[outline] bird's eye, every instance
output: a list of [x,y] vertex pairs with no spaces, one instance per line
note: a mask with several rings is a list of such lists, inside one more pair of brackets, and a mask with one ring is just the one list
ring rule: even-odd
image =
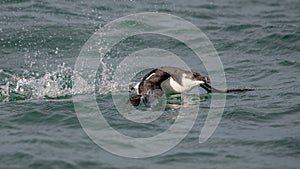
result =
[[193,74],[193,78],[199,77],[198,76],[198,74]]

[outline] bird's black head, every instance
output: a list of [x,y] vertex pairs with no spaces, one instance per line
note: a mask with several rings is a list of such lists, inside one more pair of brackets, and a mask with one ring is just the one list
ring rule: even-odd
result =
[[197,72],[193,72],[192,77],[192,79],[199,80],[199,81],[203,81],[205,83],[210,83],[210,81],[209,77],[205,76],[201,76],[201,74]]

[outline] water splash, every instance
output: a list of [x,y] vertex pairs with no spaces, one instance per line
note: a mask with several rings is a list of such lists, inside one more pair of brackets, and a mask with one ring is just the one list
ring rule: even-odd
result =
[[[71,67],[67,67],[64,63],[59,65],[55,71],[47,72],[40,75],[42,73],[37,73],[26,71],[25,70],[23,75],[16,75],[9,71],[0,69],[0,102],[14,101],[18,100],[37,99],[52,99],[67,98],[76,95],[90,93],[95,92],[93,85],[88,85],[78,72],[74,72]],[[113,91],[122,91],[120,92],[128,91],[128,84],[124,85],[115,83],[109,80],[110,74],[106,74],[107,70],[101,72],[102,76],[98,79],[96,81],[99,87],[96,92],[99,94],[107,94]],[[75,77],[80,86],[78,91],[74,91],[72,87],[72,83]],[[104,66],[107,64],[103,62]],[[108,70],[110,68],[104,67]]]
[[[51,98],[55,98],[69,96],[73,93],[72,88],[72,69],[63,64],[59,65],[56,71],[48,72],[41,76],[36,77],[31,75],[35,73],[25,72],[27,73],[21,76],[18,76],[5,70],[0,70],[0,101],[10,101],[30,99]],[[38,73],[34,75],[39,75]]]

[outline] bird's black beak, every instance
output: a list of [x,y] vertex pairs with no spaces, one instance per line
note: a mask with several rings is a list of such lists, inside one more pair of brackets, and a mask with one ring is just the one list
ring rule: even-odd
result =
[[201,87],[207,91],[209,93],[213,93],[211,92],[218,93],[235,93],[239,92],[254,91],[254,89],[235,89],[221,90],[214,88],[210,85],[209,86],[210,80],[208,77],[202,77],[204,82],[206,83],[200,84],[200,88]]
[[211,93],[212,91],[212,87],[207,83],[203,83],[205,84],[200,84],[200,88],[201,87],[207,91],[207,93]]

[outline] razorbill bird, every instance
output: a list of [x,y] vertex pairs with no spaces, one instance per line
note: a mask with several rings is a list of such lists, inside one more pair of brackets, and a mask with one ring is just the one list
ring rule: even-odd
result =
[[154,69],[144,76],[140,82],[130,89],[138,94],[130,98],[129,101],[133,106],[138,106],[142,102],[146,103],[147,102],[152,101],[160,97],[164,94],[171,94],[187,92],[197,86],[199,86],[206,90],[208,93],[215,92],[222,93],[237,92],[250,91],[254,89],[232,89],[224,91],[213,88],[207,83],[210,83],[209,77],[203,76],[197,72],[188,71],[175,67],[165,66],[167,67],[162,67]]

